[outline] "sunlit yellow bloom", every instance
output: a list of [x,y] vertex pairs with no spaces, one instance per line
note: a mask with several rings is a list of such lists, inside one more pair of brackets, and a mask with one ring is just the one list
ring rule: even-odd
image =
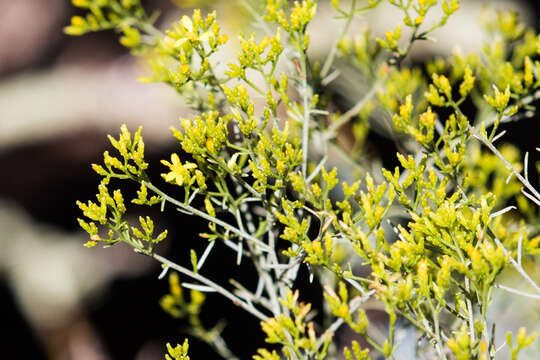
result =
[[171,163],[165,160],[161,160],[161,163],[168,167],[171,171],[166,174],[161,174],[167,182],[174,182],[178,185],[181,186],[190,179],[190,170],[196,168],[197,166],[196,164],[189,162],[182,164],[177,154],[173,153],[171,156]]
[[209,30],[199,35],[198,33],[198,29],[193,27],[193,21],[189,17],[184,15],[181,20],[180,23],[182,27],[180,28],[182,33],[183,33],[183,37],[182,37],[175,42],[175,47],[179,47],[183,45],[188,41],[192,42],[203,41],[208,41],[212,34]]

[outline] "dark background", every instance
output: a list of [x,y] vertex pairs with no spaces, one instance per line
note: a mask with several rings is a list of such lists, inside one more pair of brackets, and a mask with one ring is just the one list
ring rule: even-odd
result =
[[[181,343],[186,335],[182,332],[185,322],[171,318],[159,308],[159,298],[168,291],[168,282],[156,280],[160,270],[156,264],[135,258],[141,257],[123,246],[112,255],[96,249],[87,250],[81,247],[83,251],[93,257],[104,256],[84,271],[88,277],[98,269],[106,268],[106,275],[88,291],[78,291],[73,306],[65,309],[69,316],[64,320],[53,322],[26,315],[28,310],[18,299],[16,286],[25,286],[12,266],[30,271],[41,271],[24,260],[0,268],[0,358],[8,359],[162,359],[166,342]],[[153,126],[164,128],[153,132],[146,146],[149,163],[157,163],[180,149],[168,137],[165,122],[173,123],[184,108],[172,100],[173,115],[163,121],[159,103],[145,114],[124,118],[120,115],[103,111],[105,120],[96,118],[96,113],[78,112],[70,97],[59,106],[72,117],[72,121],[59,125],[53,122],[32,124],[20,135],[0,138],[0,199],[11,207],[25,214],[23,226],[33,226],[38,236],[46,228],[47,237],[61,236],[59,248],[68,243],[82,244],[84,239],[75,220],[80,214],[74,201],[94,198],[98,179],[88,165],[100,161],[103,150],[108,149],[106,133],[116,134],[121,123],[144,124],[152,131]],[[61,72],[66,68],[77,68],[83,90],[94,73],[120,72],[113,80],[131,82],[137,75],[137,71],[120,71],[125,64],[129,69],[136,68],[124,49],[117,45],[116,37],[111,31],[73,38],[62,35],[62,28],[76,11],[65,1],[0,0],[0,91],[12,92],[13,82],[28,78],[28,84],[34,84],[36,74],[57,74],[60,79],[71,76]],[[264,341],[257,320],[217,296],[210,296],[204,306],[203,321],[210,327],[223,318],[228,324],[223,335],[229,342],[232,352],[247,360]],[[179,263],[188,264],[188,248],[193,247],[200,252],[204,247],[204,243],[192,241],[207,225],[169,211],[162,215],[155,208],[153,213],[170,230],[169,241],[158,250]],[[253,270],[246,265],[237,267],[227,262],[235,260],[224,247],[216,249],[215,254],[225,254],[210,258],[206,271],[217,275],[216,281],[225,284],[230,277],[243,278],[246,285],[254,286]],[[523,122],[505,125],[509,140],[520,145],[523,150],[530,151],[537,145],[538,119],[531,119]],[[0,122],[5,125],[14,120],[9,116],[14,108],[40,106],[45,114],[52,106],[25,101],[36,94],[49,90],[28,86],[28,95],[21,96],[19,103],[8,104],[12,109],[0,109]],[[0,252],[7,254],[17,237],[10,227],[0,227]],[[218,358],[207,346],[192,339],[190,353],[194,359]],[[110,92],[123,94],[129,107],[146,96],[137,89],[122,88]],[[147,7],[164,9],[164,14],[175,9],[169,1],[146,1]],[[318,289],[307,284],[304,272],[299,280],[311,290],[306,292],[315,302]],[[538,20],[539,5],[535,0],[528,4],[534,15],[528,15]],[[155,166],[153,177],[163,170]],[[112,105],[120,100],[110,97]],[[36,248],[29,244],[28,253]],[[74,104],[82,100],[75,97]],[[47,88],[48,83],[39,84]],[[133,270],[140,266],[143,270]]]

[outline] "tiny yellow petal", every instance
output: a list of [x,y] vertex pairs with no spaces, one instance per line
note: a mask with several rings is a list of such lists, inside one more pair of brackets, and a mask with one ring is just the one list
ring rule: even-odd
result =
[[176,177],[176,181],[177,185],[181,186],[184,182],[184,177],[180,175],[177,175]]
[[174,47],[178,48],[179,47],[180,47],[185,44],[188,40],[188,38],[184,38],[186,37],[182,38],[178,40],[174,43]]
[[86,247],[89,248],[93,247],[97,245],[96,241],[88,241],[84,244],[82,245]]
[[192,32],[193,30],[193,23],[191,19],[188,16],[184,15],[181,20],[181,22],[183,26],[188,32]]
[[211,32],[206,32],[204,33],[199,36],[199,40],[202,41],[207,41],[209,40],[211,35],[212,35]]

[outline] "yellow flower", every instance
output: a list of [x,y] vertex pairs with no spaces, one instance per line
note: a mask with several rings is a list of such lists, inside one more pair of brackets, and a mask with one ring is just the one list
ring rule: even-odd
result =
[[198,28],[195,27],[192,19],[185,15],[184,15],[180,21],[181,29],[180,27],[183,37],[179,38],[175,43],[175,47],[180,47],[184,45],[187,41],[194,42],[200,41],[201,42],[209,40],[212,34],[211,31],[207,31],[199,35],[198,32]]
[[177,153],[172,153],[171,158],[172,164],[165,160],[161,160],[161,163],[168,167],[171,171],[166,174],[161,174],[167,182],[176,182],[177,185],[181,186],[190,179],[190,170],[196,168],[197,166],[196,164],[188,162],[182,164]]

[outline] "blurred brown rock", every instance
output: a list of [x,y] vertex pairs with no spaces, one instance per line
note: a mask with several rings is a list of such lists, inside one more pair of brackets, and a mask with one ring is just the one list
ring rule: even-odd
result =
[[58,41],[62,35],[61,30],[64,19],[68,2],[63,0],[0,0],[0,76],[34,64],[43,56],[54,48],[54,43]]

